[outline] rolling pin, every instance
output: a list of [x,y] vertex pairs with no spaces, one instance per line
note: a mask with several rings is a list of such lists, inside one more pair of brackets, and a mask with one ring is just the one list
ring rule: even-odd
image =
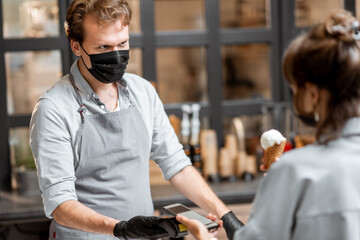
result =
[[210,178],[217,179],[218,172],[217,165],[217,159],[218,155],[217,142],[216,134],[215,130],[207,129],[205,129],[201,131],[200,136],[200,144],[202,149],[201,152],[201,156],[203,160],[203,174],[206,179]]
[[228,159],[229,163],[224,165],[226,166],[230,169],[226,169],[226,172],[230,172],[231,173],[229,177],[235,177],[236,169],[236,161],[238,152],[236,136],[233,134],[227,134],[225,137],[225,147],[228,151]]
[[234,117],[232,121],[232,130],[235,134],[237,142],[237,147],[238,151],[236,159],[236,174],[238,177],[242,177],[244,173],[247,169],[247,155],[245,145],[245,133],[243,123],[241,119],[237,117]]
[[228,149],[224,147],[220,149],[219,165],[219,169],[220,175],[222,178],[228,178],[232,176],[233,174],[233,167],[232,169],[230,158]]

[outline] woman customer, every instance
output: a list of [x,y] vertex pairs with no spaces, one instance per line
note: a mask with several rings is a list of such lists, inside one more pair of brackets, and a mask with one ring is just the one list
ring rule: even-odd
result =
[[[307,240],[311,239],[322,240],[353,240],[360,239],[360,43],[359,22],[348,12],[344,10],[338,10],[330,15],[326,21],[312,28],[309,32],[298,37],[292,42],[285,53],[283,60],[283,69],[284,75],[293,93],[293,103],[295,112],[305,123],[316,126],[317,131],[316,135],[317,141],[311,145],[285,153],[281,159],[272,165],[260,184],[254,202],[253,209],[246,225],[238,229],[233,238],[242,240],[255,239],[282,240]],[[198,239],[208,239],[212,237],[201,224],[196,221],[179,216],[178,220],[189,226],[189,231]]]

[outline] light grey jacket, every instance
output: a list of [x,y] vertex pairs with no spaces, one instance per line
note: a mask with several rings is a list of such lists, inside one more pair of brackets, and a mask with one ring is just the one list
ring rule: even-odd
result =
[[273,164],[267,175],[262,179],[255,198],[252,211],[246,226],[236,232],[235,239],[242,240],[256,239],[279,240],[359,240],[360,236],[360,118],[352,118],[347,123],[343,130],[341,137],[324,145],[313,144],[300,149],[293,150],[284,154],[280,161]]

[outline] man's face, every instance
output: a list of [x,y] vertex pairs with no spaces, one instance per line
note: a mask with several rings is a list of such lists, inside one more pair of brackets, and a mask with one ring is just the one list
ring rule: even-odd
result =
[[[95,17],[90,15],[85,17],[83,24],[84,30],[84,40],[82,46],[88,54],[97,54],[119,50],[129,50],[129,30],[127,25],[123,26],[121,19],[109,26],[103,26],[99,25]],[[74,51],[77,56],[81,55],[87,66],[90,69],[91,65],[90,59],[80,46],[78,49],[78,54]]]

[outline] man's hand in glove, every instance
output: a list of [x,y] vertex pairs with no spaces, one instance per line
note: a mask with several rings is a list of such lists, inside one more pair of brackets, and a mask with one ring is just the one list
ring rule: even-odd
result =
[[227,236],[229,240],[233,240],[233,236],[235,232],[243,226],[245,225],[236,217],[232,211],[230,211],[224,215],[223,216],[221,219],[223,222],[223,226],[226,232]]
[[160,222],[160,218],[155,216],[136,216],[127,221],[122,221],[116,224],[113,231],[114,235],[120,239],[156,239],[168,236],[168,233],[162,228],[158,226],[159,222]]

